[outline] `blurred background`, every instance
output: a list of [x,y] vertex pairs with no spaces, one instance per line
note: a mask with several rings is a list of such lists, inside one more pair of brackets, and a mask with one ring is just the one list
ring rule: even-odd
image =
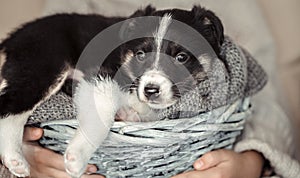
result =
[[[286,1],[278,0],[257,0],[259,7],[261,10],[266,23],[270,30],[272,36],[273,36],[276,52],[276,72],[280,94],[280,105],[284,108],[294,127],[297,142],[300,143],[300,118],[300,0],[290,0]],[[49,2],[46,0],[28,0],[24,1],[16,0],[0,0],[0,39],[5,38],[9,32],[15,29],[21,24],[41,16],[45,13],[45,7]],[[254,33],[260,33],[259,27],[256,27],[257,31]],[[260,20],[253,16],[253,21]],[[238,17],[239,13],[235,13]]]

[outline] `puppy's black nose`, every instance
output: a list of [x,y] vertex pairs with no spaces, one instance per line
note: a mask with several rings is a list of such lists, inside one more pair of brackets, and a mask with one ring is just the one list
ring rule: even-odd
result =
[[152,84],[147,84],[144,88],[144,94],[147,98],[148,99],[154,99],[158,97],[160,92],[160,87],[158,85]]

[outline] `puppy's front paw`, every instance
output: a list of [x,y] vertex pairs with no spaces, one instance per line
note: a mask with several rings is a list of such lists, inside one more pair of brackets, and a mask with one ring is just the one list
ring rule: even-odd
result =
[[124,108],[120,108],[117,112],[115,118],[115,120],[120,121],[124,121],[137,122],[141,121],[141,120],[138,114],[134,109],[127,107],[122,107]]
[[22,156],[17,153],[13,154],[10,154],[13,156],[7,155],[6,154],[3,158],[3,163],[10,171],[12,173],[18,177],[25,177],[30,175],[30,172],[29,167],[27,162]]
[[84,173],[87,163],[89,159],[84,157],[84,156],[80,151],[76,151],[71,149],[68,149],[65,154],[64,157],[66,172],[71,176],[74,178],[80,178],[80,176]]

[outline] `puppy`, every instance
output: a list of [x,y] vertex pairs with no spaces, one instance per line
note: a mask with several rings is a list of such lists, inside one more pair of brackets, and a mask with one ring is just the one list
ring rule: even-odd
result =
[[[99,75],[91,80],[85,80],[81,81],[77,89],[75,99],[78,110],[78,119],[80,124],[80,128],[68,146],[65,155],[66,171],[74,177],[79,177],[83,172],[92,154],[103,142],[108,135],[116,115],[119,120],[132,121],[154,121],[160,119],[158,115],[160,111],[177,103],[181,96],[195,87],[200,82],[207,79],[209,73],[212,68],[211,66],[214,59],[222,59],[220,52],[220,47],[224,39],[222,23],[212,12],[196,6],[190,11],[175,9],[157,11],[149,6],[144,10],[138,11],[128,20],[123,25],[121,34],[121,38],[125,36],[128,40],[116,50],[120,52],[121,64],[119,69],[120,77],[116,74],[113,76],[108,76]],[[203,35],[204,40],[195,40],[195,36],[191,35],[192,32]],[[187,26],[192,29],[190,34],[183,26]],[[147,21],[147,17],[154,20]],[[200,49],[208,47],[205,45],[209,45],[208,49]],[[135,38],[138,36],[146,36],[142,37]]]
[[[12,34],[0,44],[0,58],[1,62],[0,87],[0,154],[4,164],[11,172],[20,177],[29,176],[28,164],[22,155],[21,149],[23,129],[28,117],[38,105],[60,90],[67,78],[76,72],[80,76],[88,76],[94,71],[101,70],[96,78],[81,80],[75,95],[75,99],[78,110],[78,118],[80,123],[87,123],[86,118],[100,121],[97,132],[92,128],[89,132],[94,133],[93,138],[87,139],[83,129],[79,129],[69,145],[64,156],[67,172],[74,177],[80,177],[91,155],[107,136],[110,128],[114,121],[116,114],[122,120],[156,120],[156,110],[163,109],[172,105],[177,102],[181,94],[196,85],[199,81],[204,80],[210,68],[210,57],[206,55],[194,56],[186,49],[175,42],[163,39],[168,35],[176,35],[177,31],[168,32],[171,22],[175,19],[188,25],[201,34],[209,44],[218,56],[220,52],[220,47],[223,41],[223,28],[221,22],[212,12],[196,6],[190,11],[176,9],[157,11],[149,6],[143,10],[139,10],[129,17],[153,16],[162,17],[156,23],[155,28],[143,29],[153,36],[129,41],[115,49],[100,66],[88,61],[82,66],[76,67],[79,57],[85,46],[97,33],[114,24],[126,19],[122,17],[115,17],[109,18],[98,15],[61,14],[43,18],[25,25]],[[140,24],[133,20],[132,23],[124,23],[124,28],[121,37],[137,34]],[[123,89],[128,86],[128,82],[122,83],[122,80],[114,79],[120,70],[130,81],[129,90]],[[178,73],[173,71],[185,68],[189,74],[181,75],[175,81],[171,80],[176,78]],[[91,103],[90,97],[97,101],[92,108],[87,103]],[[96,113],[101,112],[101,119]],[[189,34],[185,34],[184,38],[188,38]],[[163,60],[167,55],[169,60]]]

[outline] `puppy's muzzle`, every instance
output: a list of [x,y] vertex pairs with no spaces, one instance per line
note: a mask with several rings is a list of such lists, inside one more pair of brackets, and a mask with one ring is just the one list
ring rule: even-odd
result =
[[155,84],[147,84],[144,88],[144,93],[145,97],[149,100],[155,100],[159,97],[160,93],[160,86],[159,86]]

